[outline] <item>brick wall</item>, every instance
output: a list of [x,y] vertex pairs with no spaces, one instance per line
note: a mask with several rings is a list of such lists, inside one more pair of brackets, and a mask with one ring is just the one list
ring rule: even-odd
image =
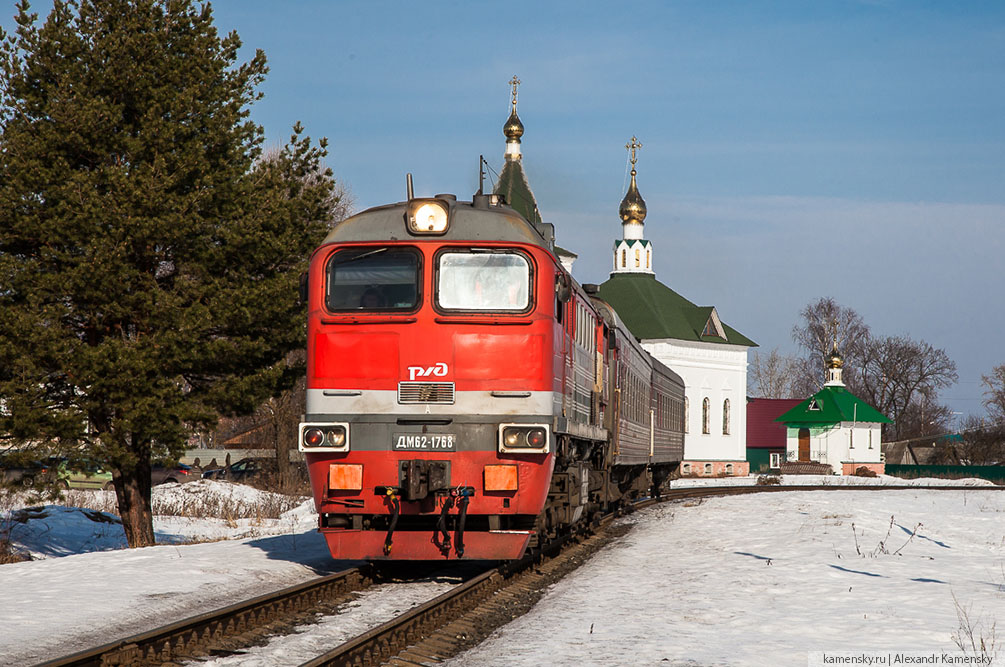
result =
[[868,469],[874,472],[878,475],[884,474],[885,470],[885,463],[880,462],[880,463],[847,462],[842,464],[843,469],[842,472],[845,475],[853,475],[858,468],[863,467]]

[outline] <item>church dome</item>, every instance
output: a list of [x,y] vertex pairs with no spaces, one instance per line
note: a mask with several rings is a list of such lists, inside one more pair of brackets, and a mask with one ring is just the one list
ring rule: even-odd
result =
[[622,221],[626,223],[632,221],[639,223],[643,223],[646,217],[647,213],[645,202],[638,190],[636,182],[636,172],[633,166],[631,174],[631,182],[628,190],[619,207],[619,213]]
[[524,132],[524,127],[518,116],[514,104],[514,107],[509,117],[505,123],[503,129],[504,134],[508,140],[514,140],[518,141]]

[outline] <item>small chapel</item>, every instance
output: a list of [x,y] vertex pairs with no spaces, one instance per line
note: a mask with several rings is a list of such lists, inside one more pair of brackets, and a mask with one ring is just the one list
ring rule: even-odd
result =
[[861,467],[880,475],[885,469],[881,449],[882,424],[892,422],[887,417],[848,390],[842,380],[843,360],[838,351],[836,339],[826,360],[827,379],[821,390],[781,415],[775,420],[786,427],[786,461],[781,464],[781,472],[815,472],[810,465],[815,464],[822,468],[821,472],[843,475],[855,474]]
[[715,306],[698,306],[656,279],[654,246],[645,236],[646,204],[638,189],[636,163],[641,143],[634,136],[626,148],[630,153],[631,181],[619,208],[623,234],[613,245],[613,268],[607,281],[600,285],[598,297],[610,304],[647,351],[682,377],[685,383],[684,430],[684,459],[679,470],[682,476],[746,476],[750,470],[746,457],[746,418],[747,352],[757,344],[722,321]]

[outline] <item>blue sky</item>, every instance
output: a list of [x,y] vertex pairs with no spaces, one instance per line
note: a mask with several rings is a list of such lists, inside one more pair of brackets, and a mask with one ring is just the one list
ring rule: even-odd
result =
[[498,172],[502,162],[510,76],[519,75],[524,163],[544,219],[556,224],[559,243],[581,255],[574,272],[581,282],[602,282],[609,275],[612,240],[621,235],[617,209],[626,185],[626,143],[633,134],[641,139],[638,184],[648,206],[645,235],[654,243],[656,277],[698,305],[715,305],[723,319],[768,350],[795,351],[789,334],[802,306],[824,295],[858,311],[877,335],[908,335],[945,348],[960,370],[960,383],[942,394],[955,411],[982,413],[980,375],[1005,361],[1005,280],[1001,269],[1005,246],[1005,3],[900,1],[678,2],[269,2],[262,0],[226,0],[213,4],[218,27],[240,33],[249,59],[253,48],[264,49],[272,67],[251,117],[265,127],[269,143],[282,142],[298,119],[312,136],[330,138],[332,168],[352,189],[359,209],[403,199],[405,172],[414,173],[417,194],[452,192],[465,199],[477,189],[477,158],[483,153]]

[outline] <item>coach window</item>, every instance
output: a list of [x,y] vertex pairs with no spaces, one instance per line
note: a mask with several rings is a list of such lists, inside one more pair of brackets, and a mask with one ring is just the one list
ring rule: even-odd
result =
[[407,248],[384,248],[364,247],[341,250],[333,254],[327,265],[326,308],[333,312],[368,311],[413,311],[419,303],[419,279],[421,262],[420,255],[416,250]]
[[530,308],[531,267],[529,259],[521,253],[510,251],[444,251],[437,256],[436,291],[437,306],[446,310],[475,311],[499,311],[522,312]]

